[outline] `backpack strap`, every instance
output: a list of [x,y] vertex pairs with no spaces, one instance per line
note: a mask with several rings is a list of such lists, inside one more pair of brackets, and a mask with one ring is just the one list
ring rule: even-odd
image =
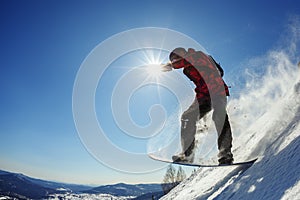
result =
[[209,57],[211,59],[218,69],[220,73],[221,77],[225,76],[224,75],[224,71],[219,62],[218,64],[210,54]]

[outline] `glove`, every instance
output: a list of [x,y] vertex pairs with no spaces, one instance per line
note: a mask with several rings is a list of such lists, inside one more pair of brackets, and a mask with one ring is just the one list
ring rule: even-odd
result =
[[168,64],[161,64],[161,71],[163,72],[167,72],[172,70],[173,68],[172,69],[172,64],[170,63],[166,63]]

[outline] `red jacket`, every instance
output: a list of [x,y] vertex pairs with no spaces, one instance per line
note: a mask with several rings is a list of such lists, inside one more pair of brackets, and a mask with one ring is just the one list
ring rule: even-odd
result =
[[200,51],[196,51],[193,49],[189,49],[185,57],[179,60],[172,63],[173,68],[178,69],[183,67],[183,73],[192,81],[193,81],[196,86],[195,90],[197,99],[206,100],[204,99],[210,100],[210,95],[221,96],[229,96],[229,92],[228,87],[223,80],[219,73],[217,68],[211,59],[204,53]]

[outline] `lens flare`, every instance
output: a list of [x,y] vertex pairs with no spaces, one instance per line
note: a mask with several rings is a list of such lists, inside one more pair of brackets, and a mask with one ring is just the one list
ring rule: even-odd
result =
[[158,77],[163,73],[161,69],[161,65],[159,64],[150,64],[145,67],[146,71],[149,76],[155,78],[153,77]]
[[144,49],[141,51],[142,55],[141,58],[142,66],[144,67],[145,71],[149,78],[156,78],[156,79],[162,75],[163,74],[162,67],[162,63],[163,63],[167,62],[167,58],[169,53],[170,52],[159,49],[152,48],[154,49]]

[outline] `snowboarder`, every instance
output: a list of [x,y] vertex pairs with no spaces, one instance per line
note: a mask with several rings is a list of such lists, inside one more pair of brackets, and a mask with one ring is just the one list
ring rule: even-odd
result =
[[170,63],[163,67],[163,71],[169,71],[173,69],[179,69],[183,68],[183,72],[195,85],[196,98],[188,109],[181,115],[181,138],[182,152],[178,155],[173,156],[173,161],[189,161],[192,156],[193,150],[195,145],[196,123],[209,112],[213,109],[213,120],[215,124],[218,135],[218,150],[219,148],[218,160],[220,165],[225,164],[233,164],[233,156],[231,152],[232,142],[232,133],[226,110],[227,98],[226,96],[229,96],[229,91],[227,86],[221,76],[222,70],[218,70],[217,65],[211,56],[207,55],[201,51],[196,51],[190,48],[187,52],[184,48],[179,47],[173,50],[169,55]]

